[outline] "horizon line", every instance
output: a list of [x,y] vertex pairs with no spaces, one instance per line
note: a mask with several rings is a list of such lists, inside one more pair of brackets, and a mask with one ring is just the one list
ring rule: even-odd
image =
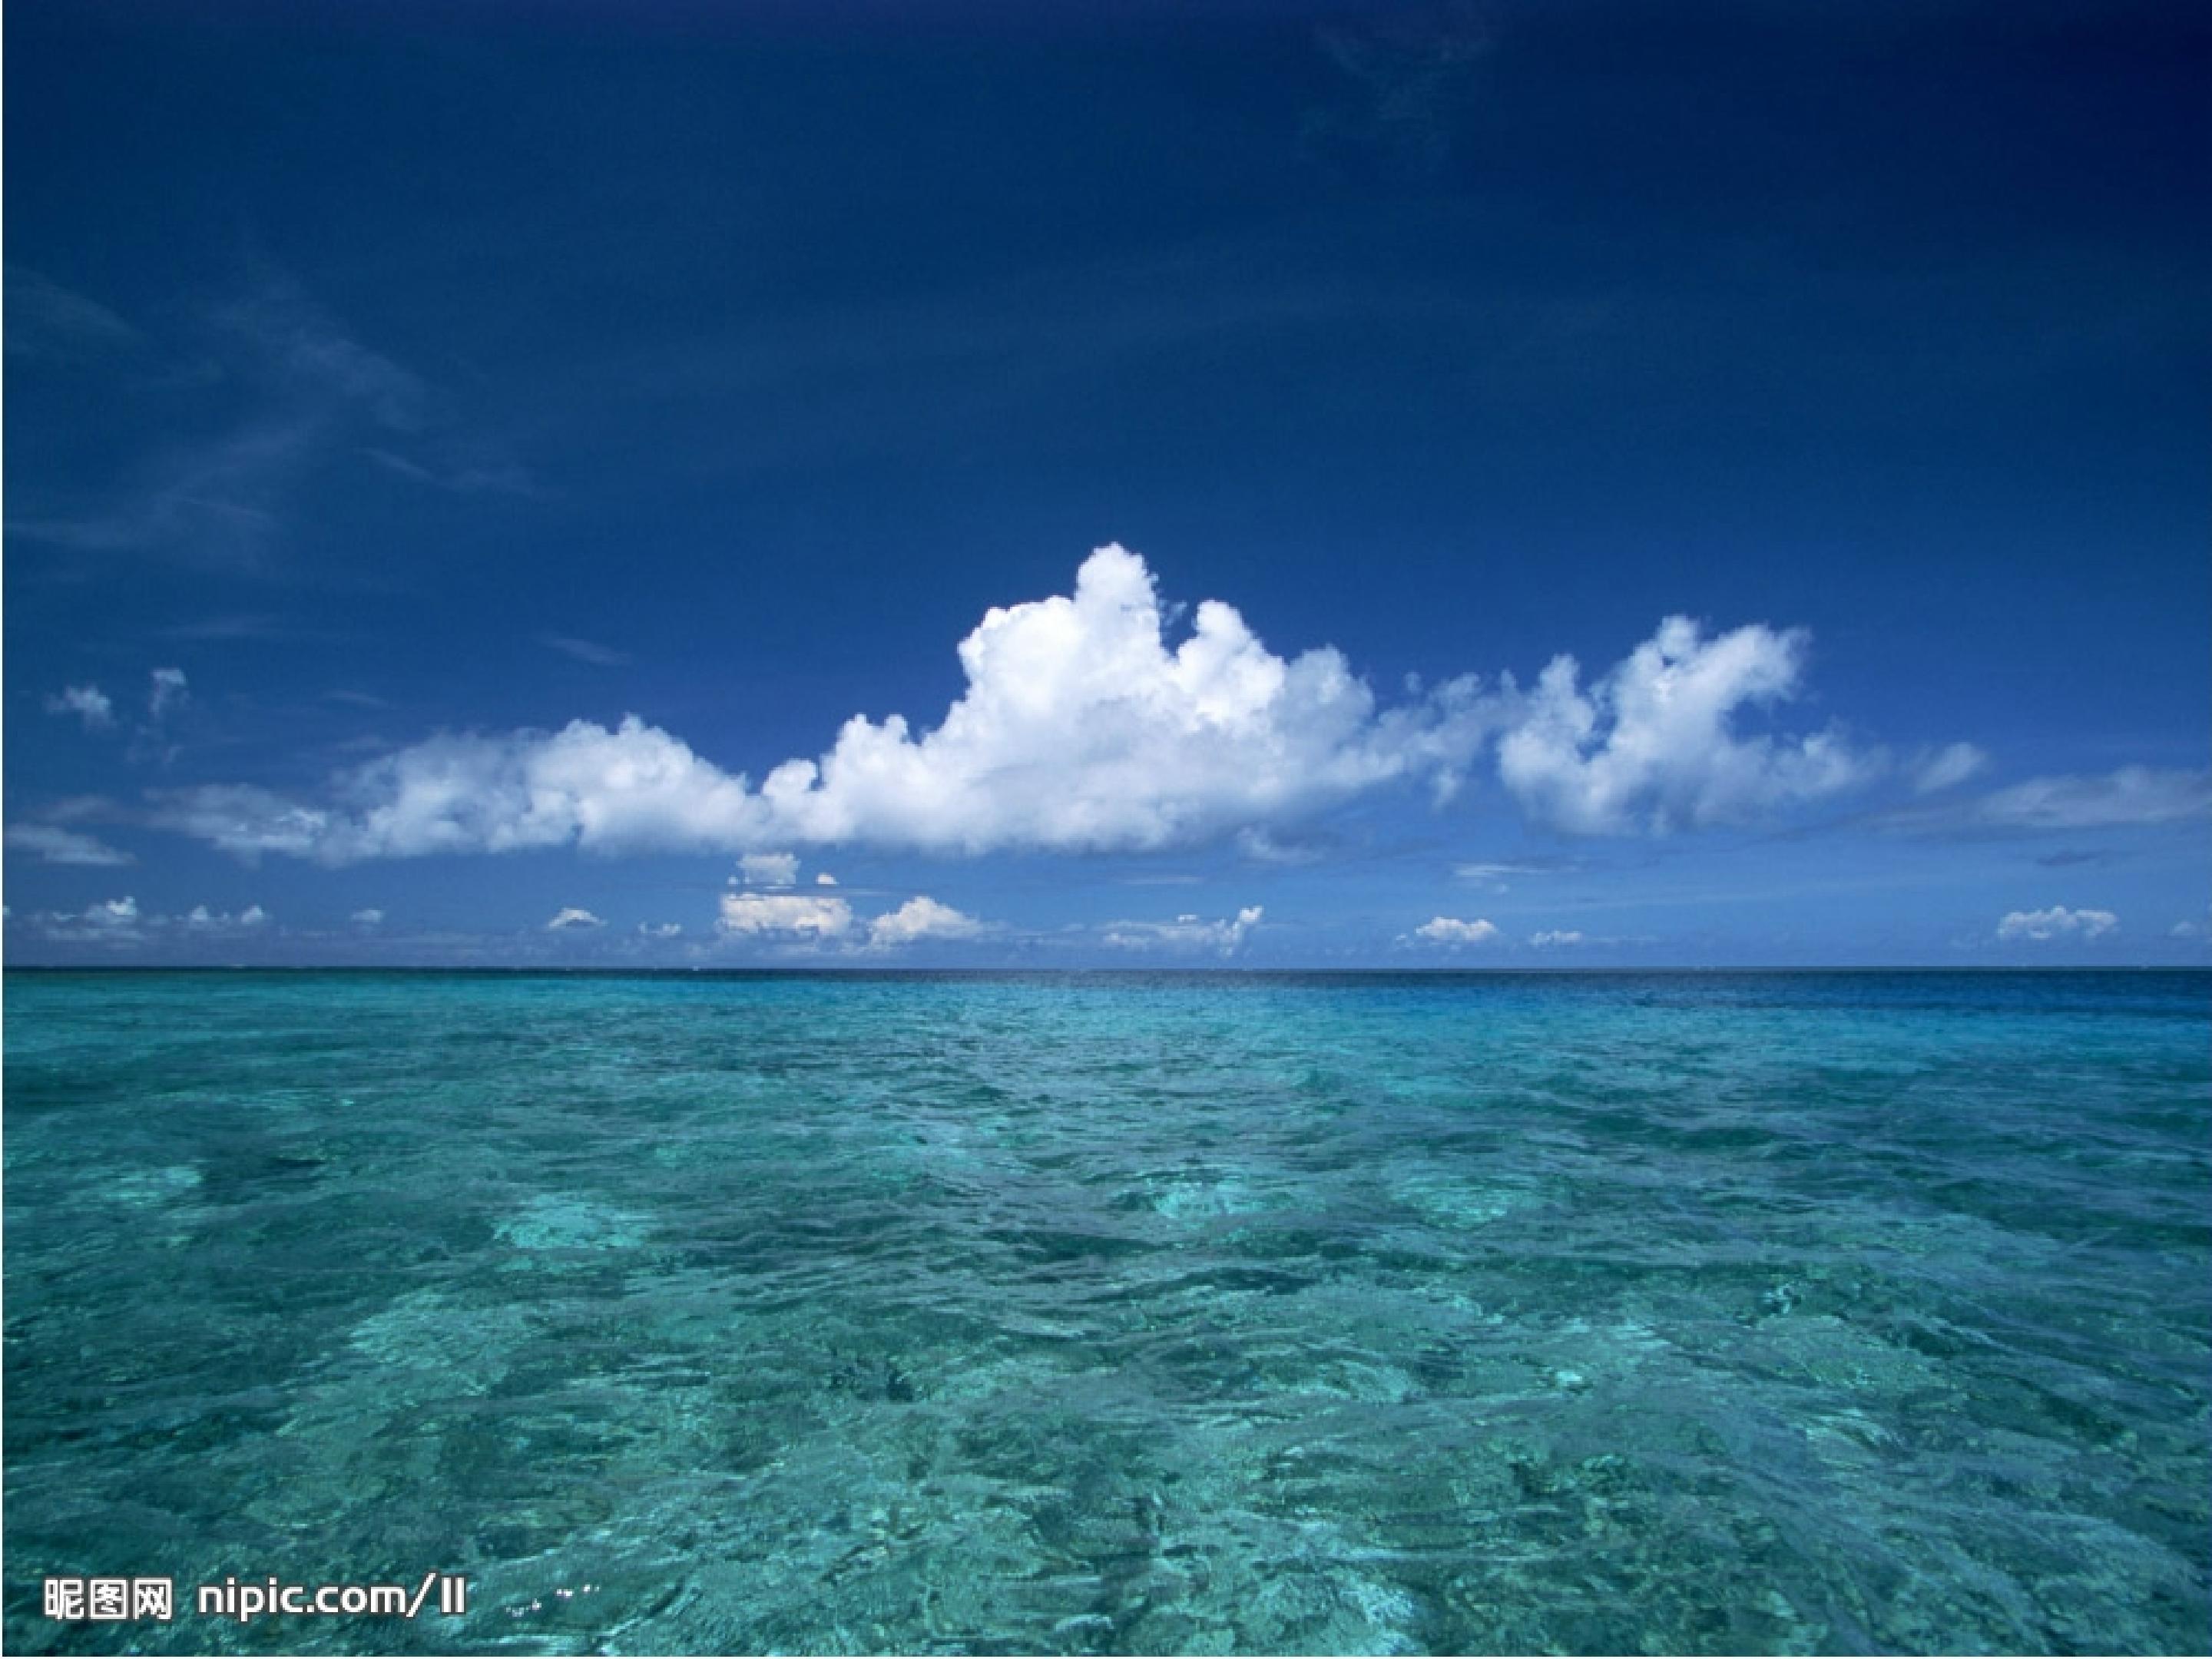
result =
[[1566,977],[1598,975],[1805,974],[2111,974],[2168,973],[2212,975],[2212,963],[1981,964],[1854,963],[1336,967],[1136,966],[1062,967],[1011,966],[636,966],[539,964],[216,963],[32,963],[0,964],[0,979],[9,974],[399,974],[642,978],[850,978],[988,977],[1078,978],[1178,976],[1214,978],[1307,977],[1320,975],[1377,977]]

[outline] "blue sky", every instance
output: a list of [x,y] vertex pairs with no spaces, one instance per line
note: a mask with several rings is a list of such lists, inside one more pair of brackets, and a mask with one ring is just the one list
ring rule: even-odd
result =
[[115,5],[14,8],[6,62],[5,942],[9,961],[732,965],[1526,966],[2212,962],[2212,561],[2206,557],[2208,27],[2197,8],[2115,5],[1132,7],[1042,22],[1006,8]]

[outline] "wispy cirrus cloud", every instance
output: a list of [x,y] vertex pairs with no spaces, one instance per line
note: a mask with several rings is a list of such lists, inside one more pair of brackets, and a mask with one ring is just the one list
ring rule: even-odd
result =
[[170,641],[189,643],[222,643],[243,641],[273,643],[305,643],[331,638],[327,630],[308,628],[273,615],[257,613],[233,613],[208,617],[189,622],[167,625],[155,630],[151,636]]
[[362,452],[366,458],[388,471],[413,483],[459,496],[502,495],[532,500],[544,498],[549,492],[525,469],[514,462],[452,460],[434,465],[375,446],[366,446]]
[[548,648],[593,666],[611,667],[624,665],[633,660],[629,653],[586,639],[552,633],[542,633],[537,636],[538,643]]
[[2033,778],[1984,796],[1975,805],[1973,816],[1981,823],[2010,828],[2041,830],[2075,830],[2118,825],[2163,823],[2212,816],[2212,772],[2128,766],[2103,775],[2060,775]]
[[2037,776],[1972,798],[1904,808],[1879,815],[1873,821],[1877,826],[1908,833],[1968,837],[2162,825],[2212,817],[2212,771],[2124,765],[2106,774],[2065,774]]
[[133,854],[109,846],[90,835],[54,825],[52,824],[9,824],[4,833],[7,849],[36,857],[48,864],[94,867],[125,866],[137,862]]
[[238,295],[200,314],[193,356],[204,368],[177,382],[195,381],[208,434],[146,451],[96,495],[64,498],[46,494],[11,504],[10,535],[82,552],[157,554],[234,574],[271,575],[286,568],[288,535],[298,502],[319,471],[365,451],[447,488],[527,487],[527,480],[503,458],[468,459],[472,445],[453,424],[446,399],[410,369],[366,344],[291,276],[263,264]]
[[70,361],[128,349],[141,343],[140,333],[113,310],[35,271],[11,264],[4,270],[5,349],[8,356]]
[[1507,890],[1516,878],[1551,877],[1577,872],[1588,867],[1583,860],[1546,855],[1504,860],[1469,861],[1453,866],[1454,878],[1499,893]]
[[1378,168],[1422,182],[1443,175],[1453,158],[1457,133],[1477,66],[1491,46],[1492,29],[1475,5],[1464,3],[1449,7],[1405,8],[1370,19],[1322,26],[1315,37],[1324,56],[1345,76],[1352,96],[1311,108],[1302,123],[1304,149],[1314,161],[1330,170],[1363,173]]
[[1913,769],[1912,783],[1916,793],[1934,793],[1959,786],[1986,770],[1991,761],[1987,752],[1972,743],[1956,742],[1922,757]]

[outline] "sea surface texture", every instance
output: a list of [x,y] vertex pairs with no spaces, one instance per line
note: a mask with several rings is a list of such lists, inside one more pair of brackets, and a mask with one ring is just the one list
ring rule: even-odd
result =
[[[711,977],[11,973],[5,981],[5,1642],[10,1650],[666,1652],[2204,1651],[2212,1634],[2212,976],[2145,973],[1475,976]],[[469,1579],[463,1617],[216,1620],[187,1610],[199,1582],[407,1583],[440,1569]],[[174,1623],[54,1623],[40,1599],[48,1573],[172,1576]]]

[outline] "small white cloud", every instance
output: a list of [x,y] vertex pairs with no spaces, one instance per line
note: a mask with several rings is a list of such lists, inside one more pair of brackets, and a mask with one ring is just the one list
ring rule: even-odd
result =
[[1926,794],[1955,787],[1984,772],[1990,763],[1988,753],[1971,743],[1955,742],[1921,760],[1913,776],[1913,787],[1917,793]]
[[849,905],[841,898],[793,895],[769,895],[747,891],[721,894],[717,931],[728,937],[793,937],[821,941],[843,938],[852,931],[853,917]]
[[925,896],[915,896],[896,910],[875,917],[869,924],[870,945],[876,948],[890,948],[924,940],[971,939],[982,931],[982,925],[978,920]]
[[45,700],[49,713],[76,715],[81,720],[86,732],[106,729],[115,724],[112,702],[96,685],[71,686]]
[[[259,904],[252,904],[236,915],[212,912],[205,904],[196,906],[177,922],[185,931],[200,933],[231,933],[253,931],[267,926],[270,918]],[[161,918],[152,918],[153,925],[164,925]]]
[[839,884],[835,876],[826,871],[818,872],[815,878],[816,885],[823,887],[836,887]]
[[669,939],[681,935],[684,931],[683,925],[671,922],[661,924],[639,923],[638,931],[642,937],[657,939]]
[[586,909],[574,907],[562,908],[546,925],[547,931],[563,931],[574,929],[595,929],[605,926],[603,920]]
[[796,854],[787,852],[748,853],[738,860],[742,878],[746,885],[773,888],[787,888],[794,885],[798,878],[799,862]]
[[9,825],[5,833],[5,845],[9,849],[32,854],[50,864],[89,866],[121,866],[136,862],[132,854],[112,848],[84,833],[45,824]]
[[1180,915],[1170,923],[1116,922],[1103,936],[1103,944],[1119,949],[1213,950],[1226,957],[1240,948],[1249,933],[1262,921],[1264,908],[1255,905],[1242,908],[1232,919],[1207,921],[1193,913]]
[[95,903],[81,914],[48,913],[40,918],[49,939],[76,943],[133,944],[144,942],[151,933],[169,933],[197,936],[232,937],[255,933],[271,926],[274,919],[260,905],[252,903],[236,914],[215,911],[204,903],[179,915],[143,913],[133,896]]
[[1562,947],[1578,945],[1585,942],[1585,935],[1578,930],[1551,930],[1536,932],[1530,936],[1530,945],[1540,948]]
[[2117,931],[2119,919],[2111,911],[2094,909],[2069,909],[2062,905],[2039,911],[2016,911],[2007,914],[1997,925],[1997,937],[2005,940],[2047,940],[2057,938],[2096,939]]
[[1507,788],[1533,816],[1571,834],[1609,835],[1747,820],[1776,808],[1852,787],[1872,775],[1876,760],[1856,753],[1832,731],[1795,738],[1738,737],[1732,728],[1739,708],[1786,700],[1797,690],[1809,638],[1802,629],[1779,632],[1755,623],[1706,641],[1696,622],[1677,615],[1664,621],[1655,635],[1584,694],[1576,659],[1562,654],[1550,662],[1498,747],[1499,772]]
[[179,668],[155,668],[151,672],[148,708],[150,717],[158,722],[170,708],[183,703],[188,696],[186,677]]
[[137,943],[143,939],[141,914],[134,896],[126,896],[121,899],[94,902],[81,914],[51,912],[37,918],[46,938],[58,942],[88,943],[113,945]]
[[1499,931],[1493,923],[1486,919],[1464,920],[1438,915],[1413,930],[1413,937],[1425,941],[1455,947],[1485,943],[1498,937]]
[[2175,924],[2169,934],[2174,938],[2186,939],[2212,938],[2212,907],[2208,907],[2207,917],[2198,920],[2185,920]]
[[350,920],[359,927],[372,928],[380,926],[386,918],[386,912],[380,908],[369,907],[353,912]]

